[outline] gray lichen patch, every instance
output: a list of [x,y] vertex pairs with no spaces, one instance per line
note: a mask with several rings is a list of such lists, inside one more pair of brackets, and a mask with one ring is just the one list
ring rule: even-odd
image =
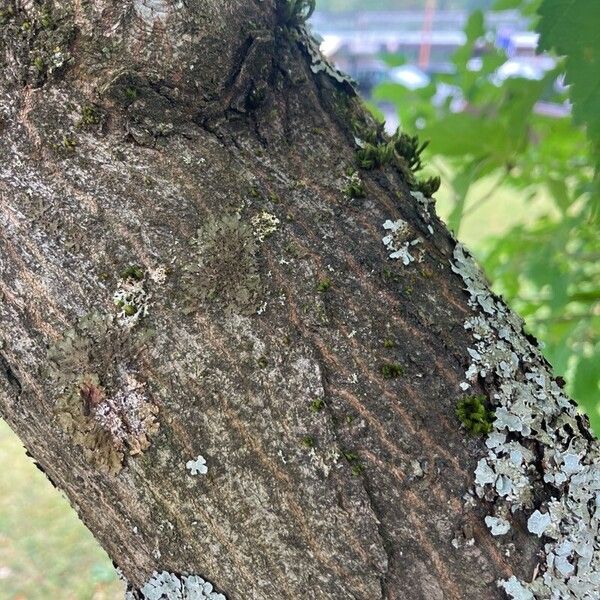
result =
[[242,221],[238,214],[210,218],[198,231],[196,236],[192,241],[192,256],[190,262],[185,266],[184,287],[184,294],[187,306],[185,311],[189,313],[199,310],[199,304],[207,304],[226,313],[252,314],[259,310],[262,290],[257,260],[258,238],[252,225]]
[[58,423],[77,445],[83,449],[84,456],[90,463],[111,474],[116,474],[123,468],[126,456],[137,456],[149,447],[152,436],[157,432],[159,425],[156,419],[158,408],[151,399],[144,383],[139,381],[133,369],[124,362],[115,368],[114,360],[124,357],[118,352],[124,348],[112,318],[99,315],[91,315],[80,320],[75,328],[67,331],[61,339],[48,350],[50,380],[57,398],[54,409]]
[[312,33],[307,25],[303,24],[298,27],[298,38],[304,50],[307,54],[310,60],[310,65],[311,71],[315,74],[323,73],[339,84],[343,84],[346,90],[355,95],[354,86],[354,81],[349,77],[341,72],[330,63],[320,50],[320,42]]
[[415,261],[414,251],[411,249],[421,242],[421,238],[410,239],[410,229],[408,223],[401,219],[395,221],[387,220],[383,223],[383,228],[388,232],[382,240],[383,244],[389,252],[389,258],[394,259],[400,259],[406,266]]
[[[511,598],[521,600],[569,598],[573,600],[591,600],[600,596],[600,449],[583,418],[553,379],[549,368],[538,350],[522,335],[522,321],[492,295],[483,275],[472,258],[461,245],[456,244],[452,270],[461,276],[470,297],[469,304],[477,314],[467,320],[464,328],[472,332],[474,342],[468,353],[472,359],[461,389],[468,389],[477,379],[492,390],[491,399],[496,408],[493,428],[487,439],[488,455],[479,461],[475,474],[476,495],[512,512],[525,511],[529,531],[545,540],[545,559],[533,581],[525,583],[514,577],[499,583]],[[485,521],[497,535],[506,528],[505,523],[489,516]],[[544,486],[544,494],[533,493]]]
[[190,472],[191,475],[204,475],[208,473],[208,468],[206,464],[206,460],[203,456],[199,455],[196,459],[190,460],[186,463],[186,467]]
[[126,593],[125,600],[226,600],[226,596],[214,590],[214,585],[197,575],[178,575],[165,571],[160,572],[162,573],[154,572],[151,578],[138,590],[133,590],[129,589]]

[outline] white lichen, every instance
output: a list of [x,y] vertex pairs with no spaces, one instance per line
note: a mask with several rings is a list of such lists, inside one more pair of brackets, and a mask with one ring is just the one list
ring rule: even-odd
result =
[[117,319],[119,324],[129,329],[134,327],[143,317],[147,316],[148,312],[150,296],[146,291],[144,287],[145,279],[137,279],[133,277],[128,277],[119,279],[116,290],[113,295],[113,301],[117,309]]
[[[453,271],[461,276],[470,297],[469,304],[476,314],[465,322],[465,329],[470,330],[475,341],[469,351],[471,363],[465,374],[468,384],[483,380],[492,391],[490,398],[496,409],[494,427],[486,441],[488,455],[479,461],[475,473],[475,494],[512,512],[523,511],[528,515],[528,531],[545,539],[545,560],[530,583],[520,582],[514,577],[499,583],[510,597],[516,600],[590,600],[600,598],[600,448],[576,408],[553,379],[549,367],[536,347],[522,333],[522,321],[491,293],[482,273],[464,247],[457,243],[451,265]],[[533,496],[534,485],[550,484],[548,499],[540,502]],[[535,446],[542,459],[532,451]]]
[[158,267],[149,270],[149,274],[150,278],[154,283],[158,285],[162,285],[166,282],[167,276],[167,268],[163,265],[159,265]]
[[186,468],[191,471],[191,475],[196,475],[200,474],[203,475],[208,472],[208,468],[206,465],[206,460],[203,456],[199,455],[195,460],[191,460],[186,463]]
[[320,45],[321,39],[312,33],[307,24],[303,24],[298,28],[300,35],[300,40],[311,61],[311,71],[316,74],[323,73],[327,75],[339,83],[343,83],[353,87],[355,82],[349,77],[341,72],[330,63],[320,50]]
[[147,397],[144,383],[140,383],[131,373],[123,373],[124,386],[111,396],[101,396],[96,404],[90,408],[93,418],[104,431],[108,432],[117,448],[127,448],[129,455],[135,455],[139,454],[148,448],[150,443],[149,437],[158,431],[159,426],[156,418],[159,409]]
[[264,242],[267,238],[277,231],[280,221],[276,216],[266,211],[262,211],[262,212],[252,217],[251,222],[255,236],[260,242]]
[[416,199],[421,210],[421,216],[427,225],[427,229],[430,235],[434,234],[433,228],[430,223],[431,221],[431,215],[430,208],[435,205],[435,199],[426,197],[422,192],[418,191],[410,191],[411,196]]
[[410,252],[410,248],[423,241],[419,238],[408,241],[409,226],[404,220],[399,219],[395,221],[386,220],[383,225],[384,229],[390,232],[382,240],[383,243],[387,250],[390,251],[389,258],[402,260],[404,265],[408,265],[416,260]]
[[504,535],[510,530],[510,523],[506,519],[490,516],[485,516],[485,522],[493,536],[497,536]]
[[215,591],[212,584],[199,576],[193,575],[184,575],[180,576],[166,571],[160,573],[154,572],[150,580],[143,585],[137,593],[128,591],[124,600],[226,600],[226,596]]

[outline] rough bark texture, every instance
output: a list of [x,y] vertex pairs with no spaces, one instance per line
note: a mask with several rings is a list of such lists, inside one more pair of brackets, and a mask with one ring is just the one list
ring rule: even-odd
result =
[[[391,165],[360,172],[366,197],[348,199],[346,171],[356,167],[355,121],[369,123],[348,85],[323,71],[315,73],[299,28],[284,26],[272,0],[107,1],[4,3],[0,85],[0,411],[54,484],[60,487],[133,587],[141,586],[156,571],[202,575],[230,599],[486,599],[506,597],[496,584],[499,579],[531,580],[544,542],[527,532],[525,514],[516,511],[508,539],[492,538],[483,520],[492,506],[484,499],[465,503],[478,461],[487,451],[482,438],[468,436],[455,415],[473,338],[463,324],[473,313],[463,279],[451,270],[455,242],[440,221],[410,194],[405,173]],[[415,262],[389,259],[384,222],[406,221]],[[209,472],[193,474],[192,463],[201,454]],[[481,378],[472,389],[490,395],[492,383]],[[541,488],[536,491],[538,504],[548,494]]]

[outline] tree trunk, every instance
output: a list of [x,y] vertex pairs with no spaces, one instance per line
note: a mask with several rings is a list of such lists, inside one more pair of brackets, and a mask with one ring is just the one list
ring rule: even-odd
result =
[[534,341],[523,333],[521,322],[491,293],[472,260],[435,215],[429,184],[415,180],[419,151],[407,137],[385,138],[367,115],[348,82],[319,56],[303,23],[307,8],[296,12],[270,0],[146,0],[42,2],[32,0],[2,3],[0,99],[0,411],[55,486],[63,491],[130,584],[130,597],[261,599],[384,599],[598,598],[599,587],[600,454],[587,425],[552,377]]

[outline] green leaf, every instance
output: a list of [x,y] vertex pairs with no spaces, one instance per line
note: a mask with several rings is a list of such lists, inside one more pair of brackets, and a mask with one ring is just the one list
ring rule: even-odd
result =
[[590,356],[582,358],[578,362],[573,380],[572,393],[587,413],[590,419],[593,428],[598,436],[600,436],[600,415],[599,406],[597,400],[600,394],[600,377],[597,367],[600,362],[600,344],[595,349],[594,353]]
[[393,53],[382,53],[378,55],[378,58],[384,62],[388,67],[392,68],[401,66],[406,64],[406,59],[403,54]]
[[596,151],[600,150],[600,78],[600,2],[593,0],[543,0],[539,9],[540,19],[537,28],[540,35],[540,50],[554,50],[560,55],[566,55],[566,80],[571,86],[570,94],[573,104],[574,119],[576,123],[587,125],[588,135]]

